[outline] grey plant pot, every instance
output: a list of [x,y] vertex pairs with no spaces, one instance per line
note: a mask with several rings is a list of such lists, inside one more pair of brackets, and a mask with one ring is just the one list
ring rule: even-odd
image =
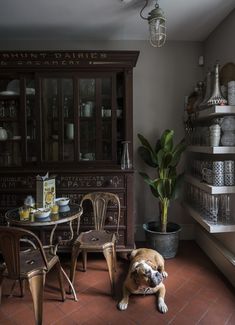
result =
[[155,222],[149,222],[142,225],[145,231],[146,237],[148,244],[149,247],[157,251],[166,259],[174,258],[178,252],[179,236],[181,229],[180,225],[173,223],[168,223],[167,226],[167,231],[168,232],[164,233],[160,231],[159,223]]

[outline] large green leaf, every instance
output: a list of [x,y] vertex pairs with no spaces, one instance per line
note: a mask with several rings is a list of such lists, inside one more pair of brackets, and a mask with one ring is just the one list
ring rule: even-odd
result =
[[162,201],[165,195],[165,191],[163,182],[162,178],[161,180],[160,178],[156,184],[157,190],[160,198]]
[[157,167],[157,161],[156,163],[155,158],[152,153],[153,152],[150,152],[148,148],[141,146],[138,149],[138,153],[144,162],[148,165],[155,168]]
[[161,168],[163,168],[167,169],[170,165],[172,161],[173,158],[172,153],[168,152],[164,153],[162,161],[162,165]]
[[174,148],[173,152],[173,156],[171,164],[171,166],[177,166],[180,160],[181,156],[181,155],[184,151],[186,148],[186,144],[184,138],[178,145]]
[[145,182],[149,185],[152,185],[153,181],[152,180],[147,174],[143,172],[139,172],[139,174],[143,177]]
[[161,148],[161,141],[162,140],[158,139],[155,146],[155,151],[154,149],[156,155],[158,152]]
[[162,168],[164,155],[164,150],[162,149],[158,151],[157,156],[157,160],[159,168]]
[[161,137],[161,147],[165,149],[164,150],[169,152],[170,151],[173,149],[173,141],[174,131],[172,130],[165,130]]
[[164,192],[164,197],[170,199],[172,194],[172,188],[171,183],[172,185],[172,180],[168,178],[163,180],[164,188],[165,194]]
[[174,200],[178,198],[179,198],[180,192],[182,188],[182,186],[184,182],[184,173],[182,173],[178,175],[174,181],[174,185],[171,197],[172,200]]
[[151,186],[150,187],[151,191],[153,195],[157,198],[159,198],[159,194],[157,189],[155,187]]
[[142,145],[147,148],[150,152],[154,152],[153,151],[152,147],[148,141],[143,135],[139,134],[137,134],[138,137]]
[[170,167],[169,170],[168,177],[172,179],[175,179],[177,175],[176,167]]

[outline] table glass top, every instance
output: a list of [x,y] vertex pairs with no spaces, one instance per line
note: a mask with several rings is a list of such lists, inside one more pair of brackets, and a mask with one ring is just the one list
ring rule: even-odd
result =
[[39,218],[33,217],[28,220],[21,220],[20,217],[19,212],[19,208],[12,209],[6,212],[5,216],[7,220],[11,225],[15,225],[36,226],[40,226],[53,225],[61,223],[64,223],[75,219],[81,215],[82,213],[82,209],[79,205],[75,204],[70,204],[70,205],[59,207],[59,212],[55,214],[51,213],[48,217],[44,218]]

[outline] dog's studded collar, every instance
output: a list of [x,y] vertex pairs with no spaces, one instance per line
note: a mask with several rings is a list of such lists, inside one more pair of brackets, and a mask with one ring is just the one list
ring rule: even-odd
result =
[[138,288],[138,289],[136,293],[143,294],[144,296],[149,293],[152,289],[149,287],[142,287]]
[[146,295],[151,289],[148,287],[144,289],[144,295]]

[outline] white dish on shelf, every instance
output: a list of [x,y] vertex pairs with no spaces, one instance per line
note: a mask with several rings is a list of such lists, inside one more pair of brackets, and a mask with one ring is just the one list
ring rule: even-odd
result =
[[17,135],[16,135],[11,138],[14,140],[20,140],[21,138],[21,136]]
[[35,95],[35,88],[26,88],[26,95]]
[[34,213],[34,216],[39,219],[46,218],[50,215],[51,211],[49,208],[41,208],[37,209]]
[[70,199],[65,197],[60,197],[62,198],[56,198],[55,201],[56,204],[61,207],[62,206],[67,206],[69,203]]
[[4,95],[9,96],[17,95],[20,94],[14,91],[5,90],[7,91],[2,91],[1,90],[0,95]]

